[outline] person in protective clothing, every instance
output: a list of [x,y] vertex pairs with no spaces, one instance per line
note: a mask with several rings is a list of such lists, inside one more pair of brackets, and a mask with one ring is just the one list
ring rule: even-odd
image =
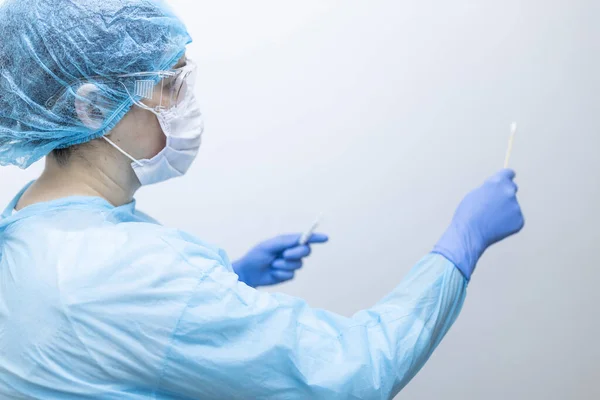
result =
[[328,241],[324,234],[313,234],[306,245],[299,244],[300,235],[279,236],[258,245],[239,261],[231,263],[224,251],[180,230],[168,228],[136,209],[134,195],[140,187],[183,175],[189,169],[200,147],[204,123],[193,90],[195,67],[184,51],[191,40],[184,25],[163,2],[151,0],[4,0],[0,8],[0,164],[25,168],[47,155],[43,174],[17,194],[0,219],[0,397],[52,399],[135,399],[160,398],[217,399],[386,399],[398,393],[422,367],[460,313],[469,280],[480,256],[490,245],[519,231],[524,226],[511,170],[502,170],[464,197],[440,242],[414,266],[406,278],[376,304],[349,317],[310,307],[301,299],[279,293],[265,293],[255,288],[292,279],[314,244]]

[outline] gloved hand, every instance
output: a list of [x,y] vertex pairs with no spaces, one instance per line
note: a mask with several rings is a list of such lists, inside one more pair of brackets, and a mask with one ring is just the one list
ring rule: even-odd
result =
[[328,241],[328,237],[323,234],[313,234],[308,241],[306,245],[299,245],[301,234],[294,234],[290,235],[281,235],[261,243],[252,249],[248,254],[238,261],[233,263],[233,268],[241,281],[252,287],[272,285],[293,279],[296,271],[302,267],[302,259],[308,256],[311,252],[310,244],[319,243],[324,243]]
[[468,281],[469,280],[477,262],[485,250],[493,244],[507,237],[520,231],[524,225],[524,219],[520,207],[516,198],[517,186],[513,181],[516,173],[508,168],[500,171],[490,178],[480,187],[469,193],[462,201],[456,211],[449,227],[434,248],[433,252],[441,254],[455,264]]

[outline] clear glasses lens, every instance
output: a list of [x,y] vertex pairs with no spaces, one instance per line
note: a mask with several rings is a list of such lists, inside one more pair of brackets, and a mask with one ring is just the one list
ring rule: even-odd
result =
[[192,90],[195,84],[196,74],[196,68],[194,64],[188,60],[188,64],[180,69],[158,73],[159,82],[155,84],[152,78],[156,79],[157,76],[151,77],[138,76],[129,92],[136,98],[146,106],[157,110],[166,109],[178,106],[184,99],[187,94],[188,90]]

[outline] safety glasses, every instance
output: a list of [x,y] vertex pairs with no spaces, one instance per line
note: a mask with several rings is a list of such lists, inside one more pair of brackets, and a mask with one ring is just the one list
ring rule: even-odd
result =
[[175,107],[180,104],[185,97],[188,91],[193,90],[195,84],[197,72],[196,64],[188,58],[186,65],[180,68],[165,71],[129,74],[118,76],[120,82],[135,103],[141,107],[158,111]]
[[197,65],[191,60],[187,58],[187,64],[181,68],[151,72],[143,72],[119,75],[108,77],[91,77],[87,79],[80,79],[68,85],[53,96],[46,103],[46,108],[51,109],[60,102],[62,98],[70,94],[77,96],[77,90],[83,85],[92,83],[97,86],[102,86],[111,92],[125,92],[135,104],[143,108],[158,112],[175,107],[181,103],[188,91],[193,90],[195,84],[197,72]]

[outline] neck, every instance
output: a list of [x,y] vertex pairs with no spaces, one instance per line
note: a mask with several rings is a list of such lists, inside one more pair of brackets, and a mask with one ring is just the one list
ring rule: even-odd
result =
[[23,195],[15,208],[20,209],[32,204],[72,196],[91,196],[103,198],[113,205],[118,206],[126,204],[132,201],[135,193],[140,186],[128,162],[122,160],[109,164],[106,157],[99,157],[95,160],[87,157],[80,157],[73,155],[66,165],[60,165],[51,154],[46,159],[45,169],[42,174]]

